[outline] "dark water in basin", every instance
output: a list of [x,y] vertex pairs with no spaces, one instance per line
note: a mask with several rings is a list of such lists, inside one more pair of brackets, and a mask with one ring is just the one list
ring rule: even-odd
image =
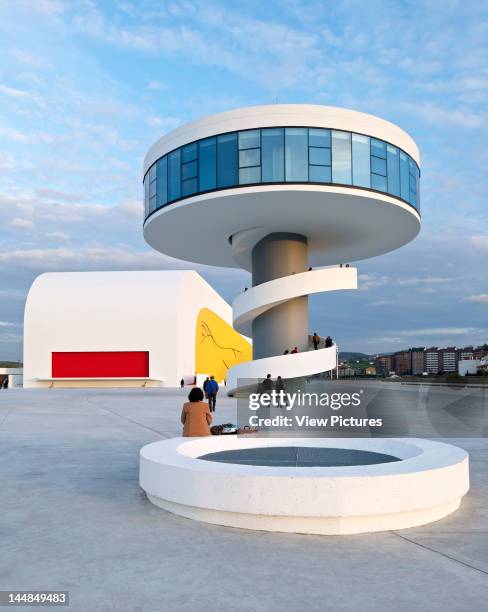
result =
[[199,459],[218,462],[249,465],[264,466],[305,467],[327,467],[348,466],[369,465],[401,461],[396,457],[391,455],[363,450],[320,447],[306,447],[289,446],[285,447],[266,447],[221,451],[200,456]]

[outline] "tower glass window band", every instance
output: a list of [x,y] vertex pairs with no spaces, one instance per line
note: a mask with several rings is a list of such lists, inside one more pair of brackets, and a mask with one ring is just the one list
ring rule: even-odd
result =
[[315,183],[329,185],[343,185],[375,190],[403,200],[419,211],[420,203],[419,183],[420,172],[416,163],[406,152],[391,144],[375,138],[345,131],[311,127],[273,127],[232,132],[192,142],[170,152],[155,162],[146,173],[144,180],[144,200],[146,217],[156,210],[182,198],[215,190],[242,186],[275,183]]

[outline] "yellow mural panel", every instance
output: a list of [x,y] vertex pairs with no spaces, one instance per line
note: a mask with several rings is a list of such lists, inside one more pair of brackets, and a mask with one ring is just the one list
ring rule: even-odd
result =
[[247,340],[216,314],[207,308],[202,308],[199,313],[196,330],[195,362],[196,374],[213,375],[218,382],[226,379],[228,369],[242,362],[250,361],[252,357],[252,347]]

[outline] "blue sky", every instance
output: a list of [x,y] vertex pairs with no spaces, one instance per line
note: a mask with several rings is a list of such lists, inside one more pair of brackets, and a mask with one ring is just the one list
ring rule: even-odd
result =
[[[311,329],[335,337],[343,350],[390,351],[413,345],[461,345],[488,341],[488,206],[485,194],[488,159],[488,5],[482,1],[319,1],[277,0],[261,1],[65,0],[0,0],[0,359],[21,357],[23,307],[28,287],[39,272],[60,270],[188,268],[192,266],[155,253],[142,239],[141,166],[146,149],[162,134],[188,120],[234,107],[264,103],[313,103],[342,106],[376,114],[401,125],[419,143],[422,159],[422,233],[413,243],[389,255],[359,262],[361,290],[311,298]],[[229,300],[250,280],[245,272],[199,266],[195,268]]]

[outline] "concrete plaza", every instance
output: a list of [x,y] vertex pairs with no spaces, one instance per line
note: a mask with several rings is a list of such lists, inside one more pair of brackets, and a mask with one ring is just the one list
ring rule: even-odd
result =
[[[200,523],[174,516],[150,504],[138,487],[138,451],[143,444],[180,434],[179,415],[186,391],[163,389],[100,389],[84,390],[54,389],[32,390],[14,389],[0,392],[0,474],[1,488],[0,535],[1,547],[0,590],[70,590],[70,610],[96,612],[210,611],[215,609],[243,611],[314,610],[439,610],[476,611],[485,609],[488,595],[488,442],[482,438],[451,440],[470,452],[471,489],[458,512],[436,523],[399,532],[330,537],[245,531]],[[215,422],[235,421],[235,400],[219,396]]]

